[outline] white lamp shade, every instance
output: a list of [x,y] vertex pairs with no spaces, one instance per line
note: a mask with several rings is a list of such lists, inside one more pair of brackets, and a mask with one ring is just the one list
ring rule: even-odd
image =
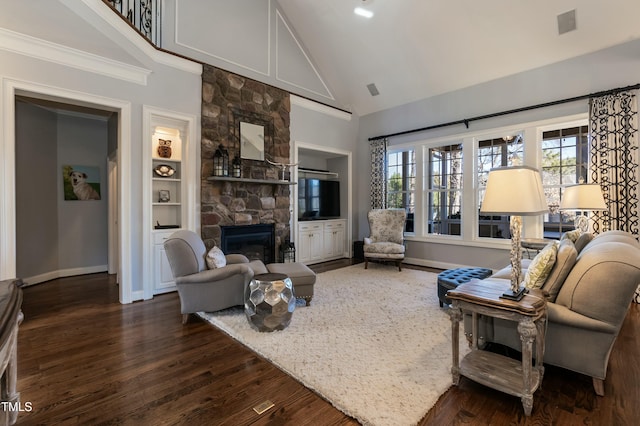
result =
[[525,166],[516,166],[512,167],[504,167],[492,169],[489,174],[485,193],[480,212],[501,215],[517,215],[521,216],[538,215],[547,212],[548,208],[542,185],[540,174],[536,169]]
[[566,187],[563,194],[559,208],[560,210],[601,211],[606,210],[606,206],[600,185],[598,184],[579,184]]

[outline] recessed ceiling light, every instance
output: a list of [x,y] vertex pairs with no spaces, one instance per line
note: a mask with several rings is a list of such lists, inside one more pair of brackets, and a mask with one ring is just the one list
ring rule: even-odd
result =
[[360,7],[356,7],[354,10],[354,13],[360,16],[362,16],[366,18],[370,18],[373,17],[374,13],[371,11]]

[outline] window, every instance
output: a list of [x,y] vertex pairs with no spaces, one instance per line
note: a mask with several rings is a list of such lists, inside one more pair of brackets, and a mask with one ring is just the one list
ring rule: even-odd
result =
[[[493,168],[520,165],[524,164],[523,159],[524,148],[522,135],[517,135],[479,141],[478,148],[477,174],[479,190],[478,198],[481,204],[484,194],[489,172]],[[483,237],[508,239],[511,237],[509,227],[509,216],[490,216],[479,213],[478,220],[478,236]]]
[[558,210],[563,190],[565,186],[587,181],[589,143],[588,138],[588,125],[547,131],[543,132],[542,141],[542,181],[550,211],[544,218],[544,237],[549,238],[559,238],[562,233],[573,228],[575,212],[562,212]]
[[462,197],[463,179],[462,168],[463,156],[461,144],[457,144],[429,149],[429,166],[427,208],[427,233],[445,235],[461,235],[462,215]]
[[414,232],[415,196],[416,174],[416,167],[415,152],[412,148],[408,150],[388,153],[387,162],[387,207],[405,209],[407,213],[407,222],[405,228],[405,232]]

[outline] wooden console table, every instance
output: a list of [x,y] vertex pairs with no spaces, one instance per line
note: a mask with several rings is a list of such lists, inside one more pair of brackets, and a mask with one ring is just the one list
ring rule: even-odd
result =
[[[492,388],[521,398],[526,417],[531,414],[533,403],[533,393],[541,386],[544,370],[543,363],[546,316],[546,301],[540,290],[532,290],[519,302],[499,298],[509,287],[509,282],[505,280],[493,280],[487,279],[463,284],[446,294],[452,301],[452,309],[449,311],[452,323],[452,345],[453,363],[452,367],[453,383],[457,385],[461,375]],[[504,356],[483,350],[478,347],[478,315],[500,318],[518,322],[517,328],[522,342],[522,362]],[[459,323],[463,317],[463,312],[472,314],[472,327],[471,352],[460,361],[459,356]],[[534,340],[536,349],[535,367],[532,361],[532,349]]]

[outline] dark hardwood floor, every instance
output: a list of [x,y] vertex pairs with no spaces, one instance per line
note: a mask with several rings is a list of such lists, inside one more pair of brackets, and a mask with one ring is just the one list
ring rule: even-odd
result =
[[[157,296],[152,300],[125,305],[118,303],[118,288],[113,279],[104,273],[56,280],[25,288],[23,310],[25,318],[20,328],[18,346],[18,386],[22,403],[30,402],[33,410],[19,413],[18,425],[79,424],[125,424],[148,425],[173,424],[206,425],[342,425],[358,424],[296,381],[209,324],[196,318],[182,326],[177,293]],[[608,378],[605,382],[606,397],[596,397],[589,378],[557,368],[547,367],[542,388],[535,394],[532,417],[525,419],[519,399],[494,391],[463,378],[459,386],[450,389],[419,424],[424,425],[462,424],[475,425],[636,425],[640,416],[640,342],[636,331],[640,326],[640,307],[633,304],[611,356]],[[313,266],[317,272],[341,267],[351,263],[347,260]],[[276,405],[260,416],[251,408],[268,399]]]

